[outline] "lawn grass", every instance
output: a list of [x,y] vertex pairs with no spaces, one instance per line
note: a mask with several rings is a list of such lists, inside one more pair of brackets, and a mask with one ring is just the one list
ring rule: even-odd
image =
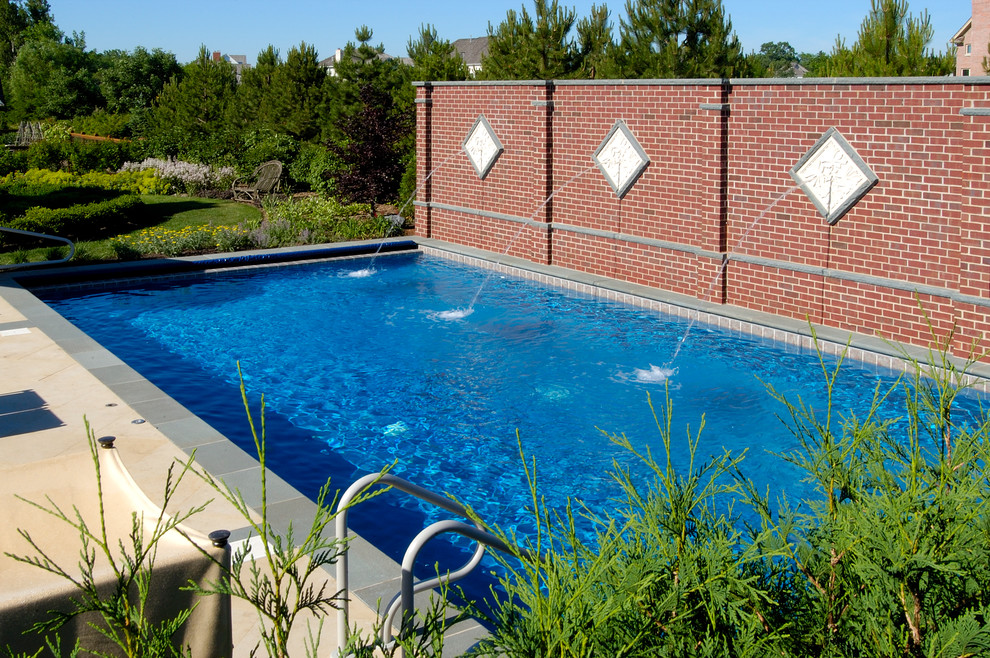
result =
[[[149,227],[158,227],[176,231],[187,227],[212,226],[231,226],[260,219],[260,211],[257,207],[232,201],[206,198],[153,195],[140,195],[145,207],[145,213],[139,225],[134,226],[130,232],[121,235],[131,235]],[[4,252],[0,252],[0,265],[60,259],[64,257],[67,247],[54,246]],[[91,241],[76,242],[76,253],[72,262],[114,261],[120,259],[118,253],[111,247],[109,239]]]
[[146,227],[155,226],[171,229],[179,229],[187,227],[208,225],[223,226],[232,226],[246,221],[257,220],[260,216],[260,211],[256,206],[226,200],[186,197],[151,195],[142,195],[141,199],[145,204],[151,220],[145,224]]

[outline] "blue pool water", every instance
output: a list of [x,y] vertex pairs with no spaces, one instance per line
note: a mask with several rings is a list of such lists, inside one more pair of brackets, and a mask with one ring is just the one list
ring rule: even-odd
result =
[[[275,471],[311,497],[329,476],[340,489],[363,474],[396,462],[394,472],[434,491],[449,492],[473,506],[486,520],[526,534],[529,498],[517,448],[517,429],[526,455],[536,460],[541,490],[550,505],[562,506],[569,495],[583,500],[591,509],[607,509],[619,490],[608,475],[613,461],[642,472],[635,459],[611,443],[603,431],[625,433],[637,447],[658,451],[659,435],[646,396],[662,402],[664,385],[639,381],[636,373],[667,362],[688,327],[686,320],[506,276],[490,276],[471,315],[451,320],[446,312],[466,307],[488,276],[487,272],[420,253],[375,258],[371,277],[348,276],[370,265],[366,259],[259,269],[82,294],[40,293],[50,305],[167,392],[251,453],[252,446],[239,396],[236,364],[239,360],[252,401],[264,392],[268,407],[270,459]],[[695,324],[679,354],[669,389],[675,412],[674,464],[686,464],[686,424],[695,429],[705,414],[702,455],[749,450],[743,471],[761,487],[799,497],[806,493],[798,473],[774,455],[798,447],[776,415],[783,408],[766,393],[761,380],[814,406],[823,404],[824,380],[815,352]],[[396,558],[414,533],[443,514],[397,496],[375,500],[373,511],[352,513],[353,527]],[[838,409],[865,409],[878,381],[893,382],[894,374],[847,361],[838,380]],[[890,415],[901,414],[904,404],[894,399]]]

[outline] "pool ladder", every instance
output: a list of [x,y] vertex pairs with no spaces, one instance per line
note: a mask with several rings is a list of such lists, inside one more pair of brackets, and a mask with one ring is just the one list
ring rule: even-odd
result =
[[[529,556],[528,551],[512,547],[473,520],[467,509],[458,503],[389,473],[371,473],[354,482],[339,499],[336,521],[336,538],[346,546],[336,562],[337,588],[343,593],[343,600],[337,612],[337,657],[342,658],[349,634],[348,621],[349,592],[348,575],[348,553],[346,543],[348,535],[347,516],[351,501],[360,494],[375,486],[386,486],[403,491],[431,504],[470,520],[473,525],[454,520],[438,521],[420,531],[406,549],[401,565],[400,591],[388,605],[380,639],[383,646],[390,647],[394,641],[392,629],[396,614],[401,612],[399,637],[408,637],[414,632],[414,595],[442,584],[455,582],[467,576],[480,562],[487,546],[511,555]],[[430,539],[445,533],[456,533],[475,541],[478,545],[472,557],[461,567],[445,576],[414,582],[413,568],[420,551]],[[402,658],[405,652],[400,648],[397,655]]]
[[71,240],[63,237],[50,235],[29,231],[4,227],[0,226],[0,231],[37,238],[48,239],[64,242],[69,246],[69,253],[65,258],[59,259],[7,265],[0,265],[0,269],[14,269],[45,265],[59,264],[67,262],[72,258],[75,252],[75,246]]

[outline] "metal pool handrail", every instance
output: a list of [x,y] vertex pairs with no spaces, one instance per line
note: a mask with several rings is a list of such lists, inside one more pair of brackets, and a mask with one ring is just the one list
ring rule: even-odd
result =
[[[378,485],[399,489],[431,504],[471,520],[474,526],[453,520],[439,521],[422,530],[407,547],[401,566],[400,592],[388,605],[381,640],[387,647],[392,641],[392,623],[397,612],[401,609],[401,632],[404,636],[413,627],[413,594],[430,589],[442,583],[456,582],[466,576],[479,564],[487,546],[506,553],[528,555],[527,551],[513,548],[491,533],[483,529],[478,522],[473,520],[466,507],[397,476],[386,473],[371,473],[354,482],[339,499],[336,521],[336,538],[345,543],[348,537],[347,518],[348,509],[352,500],[371,486]],[[413,568],[419,552],[430,539],[446,532],[453,532],[478,542],[478,546],[471,558],[462,567],[443,576],[414,583]],[[348,551],[346,547],[337,560],[336,571],[337,587],[344,595],[337,613],[337,655],[341,656],[349,635],[348,620],[349,595],[348,572]]]
[[54,240],[64,242],[69,246],[69,253],[65,258],[57,260],[51,260],[5,265],[0,265],[0,269],[14,269],[44,265],[55,264],[59,264],[67,262],[73,257],[75,250],[75,246],[73,242],[67,238],[23,230],[4,227],[0,226],[0,231],[33,237]]

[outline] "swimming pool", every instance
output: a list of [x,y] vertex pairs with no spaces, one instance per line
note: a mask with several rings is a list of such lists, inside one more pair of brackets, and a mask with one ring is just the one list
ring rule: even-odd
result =
[[[53,290],[38,293],[47,303],[180,402],[250,452],[251,444],[237,386],[236,362],[240,362],[252,400],[264,392],[268,407],[270,466],[303,493],[313,496],[329,475],[341,489],[358,477],[396,461],[394,472],[434,491],[449,492],[473,506],[486,520],[525,535],[530,528],[528,492],[519,459],[516,432],[527,455],[536,459],[542,495],[555,507],[576,496],[593,509],[606,509],[618,489],[608,475],[613,461],[642,473],[634,458],[610,443],[603,431],[625,433],[636,446],[658,448],[659,436],[646,396],[662,399],[664,385],[639,378],[654,365],[665,365],[688,328],[687,320],[499,274],[495,274],[424,253],[379,256],[370,276],[352,276],[372,263],[364,258],[148,282],[83,293]],[[669,385],[677,425],[696,428],[705,415],[702,455],[749,450],[743,472],[758,484],[799,498],[805,491],[796,471],[773,454],[795,449],[797,444],[775,416],[782,408],[765,391],[761,380],[814,406],[823,404],[824,380],[814,351],[696,324],[680,350]],[[443,513],[390,497],[351,515],[353,528],[397,559],[412,534]],[[865,408],[878,381],[892,382],[895,373],[847,361],[839,378],[837,404],[841,410]],[[674,464],[686,464],[687,433],[675,430]],[[472,314],[451,320],[447,311],[464,308],[482,290]],[[904,406],[894,399],[889,414],[900,415]]]

